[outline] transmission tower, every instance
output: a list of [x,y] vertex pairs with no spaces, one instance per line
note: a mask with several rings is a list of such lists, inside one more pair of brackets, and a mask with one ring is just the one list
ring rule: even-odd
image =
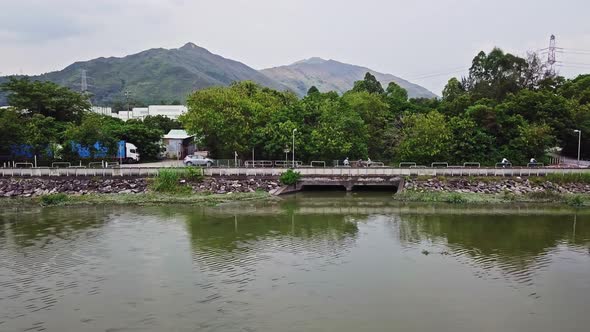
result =
[[551,35],[550,40],[548,51],[547,68],[548,66],[548,75],[554,75],[555,71],[554,66],[557,61],[556,60],[556,49],[557,51],[556,43],[556,39],[555,35]]

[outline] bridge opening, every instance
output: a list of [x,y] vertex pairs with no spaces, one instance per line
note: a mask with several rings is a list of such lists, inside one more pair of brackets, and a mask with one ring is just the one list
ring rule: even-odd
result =
[[306,185],[302,186],[301,191],[341,191],[345,192],[346,191],[346,187],[342,185]]
[[356,185],[352,187],[352,191],[359,192],[389,192],[389,193],[393,192],[393,193],[397,192],[397,186],[387,185]]

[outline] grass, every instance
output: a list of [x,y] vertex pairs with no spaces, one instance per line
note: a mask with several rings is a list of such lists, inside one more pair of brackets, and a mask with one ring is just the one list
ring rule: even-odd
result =
[[67,194],[61,193],[54,193],[56,194],[52,194],[41,196],[40,199],[40,204],[43,206],[48,206],[63,205],[69,201],[69,197]]
[[406,190],[393,196],[394,200],[406,202],[446,203],[453,204],[498,204],[521,203],[541,203],[559,205],[568,205],[574,207],[590,207],[590,195],[562,194],[555,192],[546,192],[530,193],[523,195],[516,195],[507,192],[500,194],[459,193],[449,192],[423,192],[411,190]]
[[576,183],[590,184],[590,173],[580,173],[574,174],[576,173],[560,174],[549,174],[543,178],[545,181],[549,181],[557,184]]
[[202,169],[193,167],[188,167],[182,170],[170,169],[160,169],[157,177],[150,179],[150,189],[157,193],[180,194],[190,194],[192,191],[192,187],[185,182],[183,184],[182,180],[186,181],[197,182],[201,181],[203,177]]
[[78,195],[56,194],[32,198],[0,199],[0,206],[6,207],[23,206],[33,206],[37,205],[46,206],[65,206],[88,205],[153,205],[182,204],[200,206],[213,206],[226,203],[234,202],[257,201],[270,201],[278,199],[266,192],[261,192],[257,191],[252,193],[211,194],[202,193],[189,195],[151,192],[139,194],[100,194]]

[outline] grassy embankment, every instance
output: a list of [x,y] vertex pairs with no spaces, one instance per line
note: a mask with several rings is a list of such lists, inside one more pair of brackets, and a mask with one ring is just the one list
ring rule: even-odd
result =
[[[551,190],[547,190],[539,192],[535,192],[518,195],[510,192],[506,192],[499,194],[463,193],[439,191],[413,190],[406,190],[394,196],[394,200],[409,202],[443,203],[460,204],[499,204],[522,203],[541,203],[557,205],[566,205],[576,207],[590,207],[590,194],[566,194]],[[539,184],[547,182],[557,185],[580,184],[590,184],[590,173],[582,173],[578,174],[551,174],[544,177],[528,177],[529,182],[533,184]],[[482,182],[491,184],[503,180],[503,178],[491,177],[477,177],[467,179],[471,182]],[[438,178],[439,181],[444,182],[449,179],[444,178]],[[424,177],[416,180],[427,180],[431,177]]]
[[182,170],[172,170],[162,169],[157,177],[149,179],[148,191],[144,193],[130,194],[102,194],[70,195],[63,193],[58,193],[32,198],[16,198],[0,200],[0,206],[32,205],[51,206],[94,205],[102,204],[109,205],[149,205],[172,204],[205,205],[215,205],[232,202],[271,200],[277,199],[265,191],[258,191],[250,193],[230,193],[224,194],[202,193],[193,193],[190,183],[199,182],[202,178],[202,171],[197,168],[189,168]]

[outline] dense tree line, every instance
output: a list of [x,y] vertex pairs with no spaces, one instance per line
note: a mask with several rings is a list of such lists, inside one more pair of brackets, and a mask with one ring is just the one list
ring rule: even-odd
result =
[[108,151],[106,156],[115,156],[117,149],[117,142],[123,140],[137,145],[142,160],[156,159],[161,150],[160,141],[164,133],[181,126],[177,121],[161,116],[147,116],[144,121],[132,120],[125,122],[119,119],[92,113],[88,111],[91,107],[86,96],[50,82],[31,81],[25,78],[13,78],[0,86],[0,88],[8,93],[9,108],[0,109],[0,156],[7,160],[24,159],[26,155],[35,155],[39,159],[53,159],[75,160],[79,159],[71,148],[73,143],[88,149],[93,159],[101,152],[93,148],[97,142]]
[[[227,87],[214,87],[194,92],[188,99],[189,112],[180,120],[190,132],[195,133],[217,158],[231,158],[235,150],[246,160],[254,148],[258,159],[280,159],[285,148],[290,148],[292,130],[297,128],[296,137],[297,160],[324,160],[369,158],[373,160],[408,161],[426,164],[436,161],[445,161],[456,164],[471,161],[493,164],[506,157],[516,164],[526,164],[530,157],[545,161],[547,149],[561,146],[566,154],[574,155],[577,150],[577,137],[574,128],[590,135],[590,75],[583,75],[571,80],[551,74],[534,53],[525,59],[494,49],[488,54],[481,52],[474,58],[468,76],[461,79],[451,78],[445,87],[441,99],[409,99],[405,90],[392,82],[385,88],[369,73],[350,90],[342,95],[333,92],[321,93],[313,86],[305,98],[299,99],[291,93],[272,90],[250,82],[239,82]],[[583,151],[588,151],[590,140],[583,136]]]

